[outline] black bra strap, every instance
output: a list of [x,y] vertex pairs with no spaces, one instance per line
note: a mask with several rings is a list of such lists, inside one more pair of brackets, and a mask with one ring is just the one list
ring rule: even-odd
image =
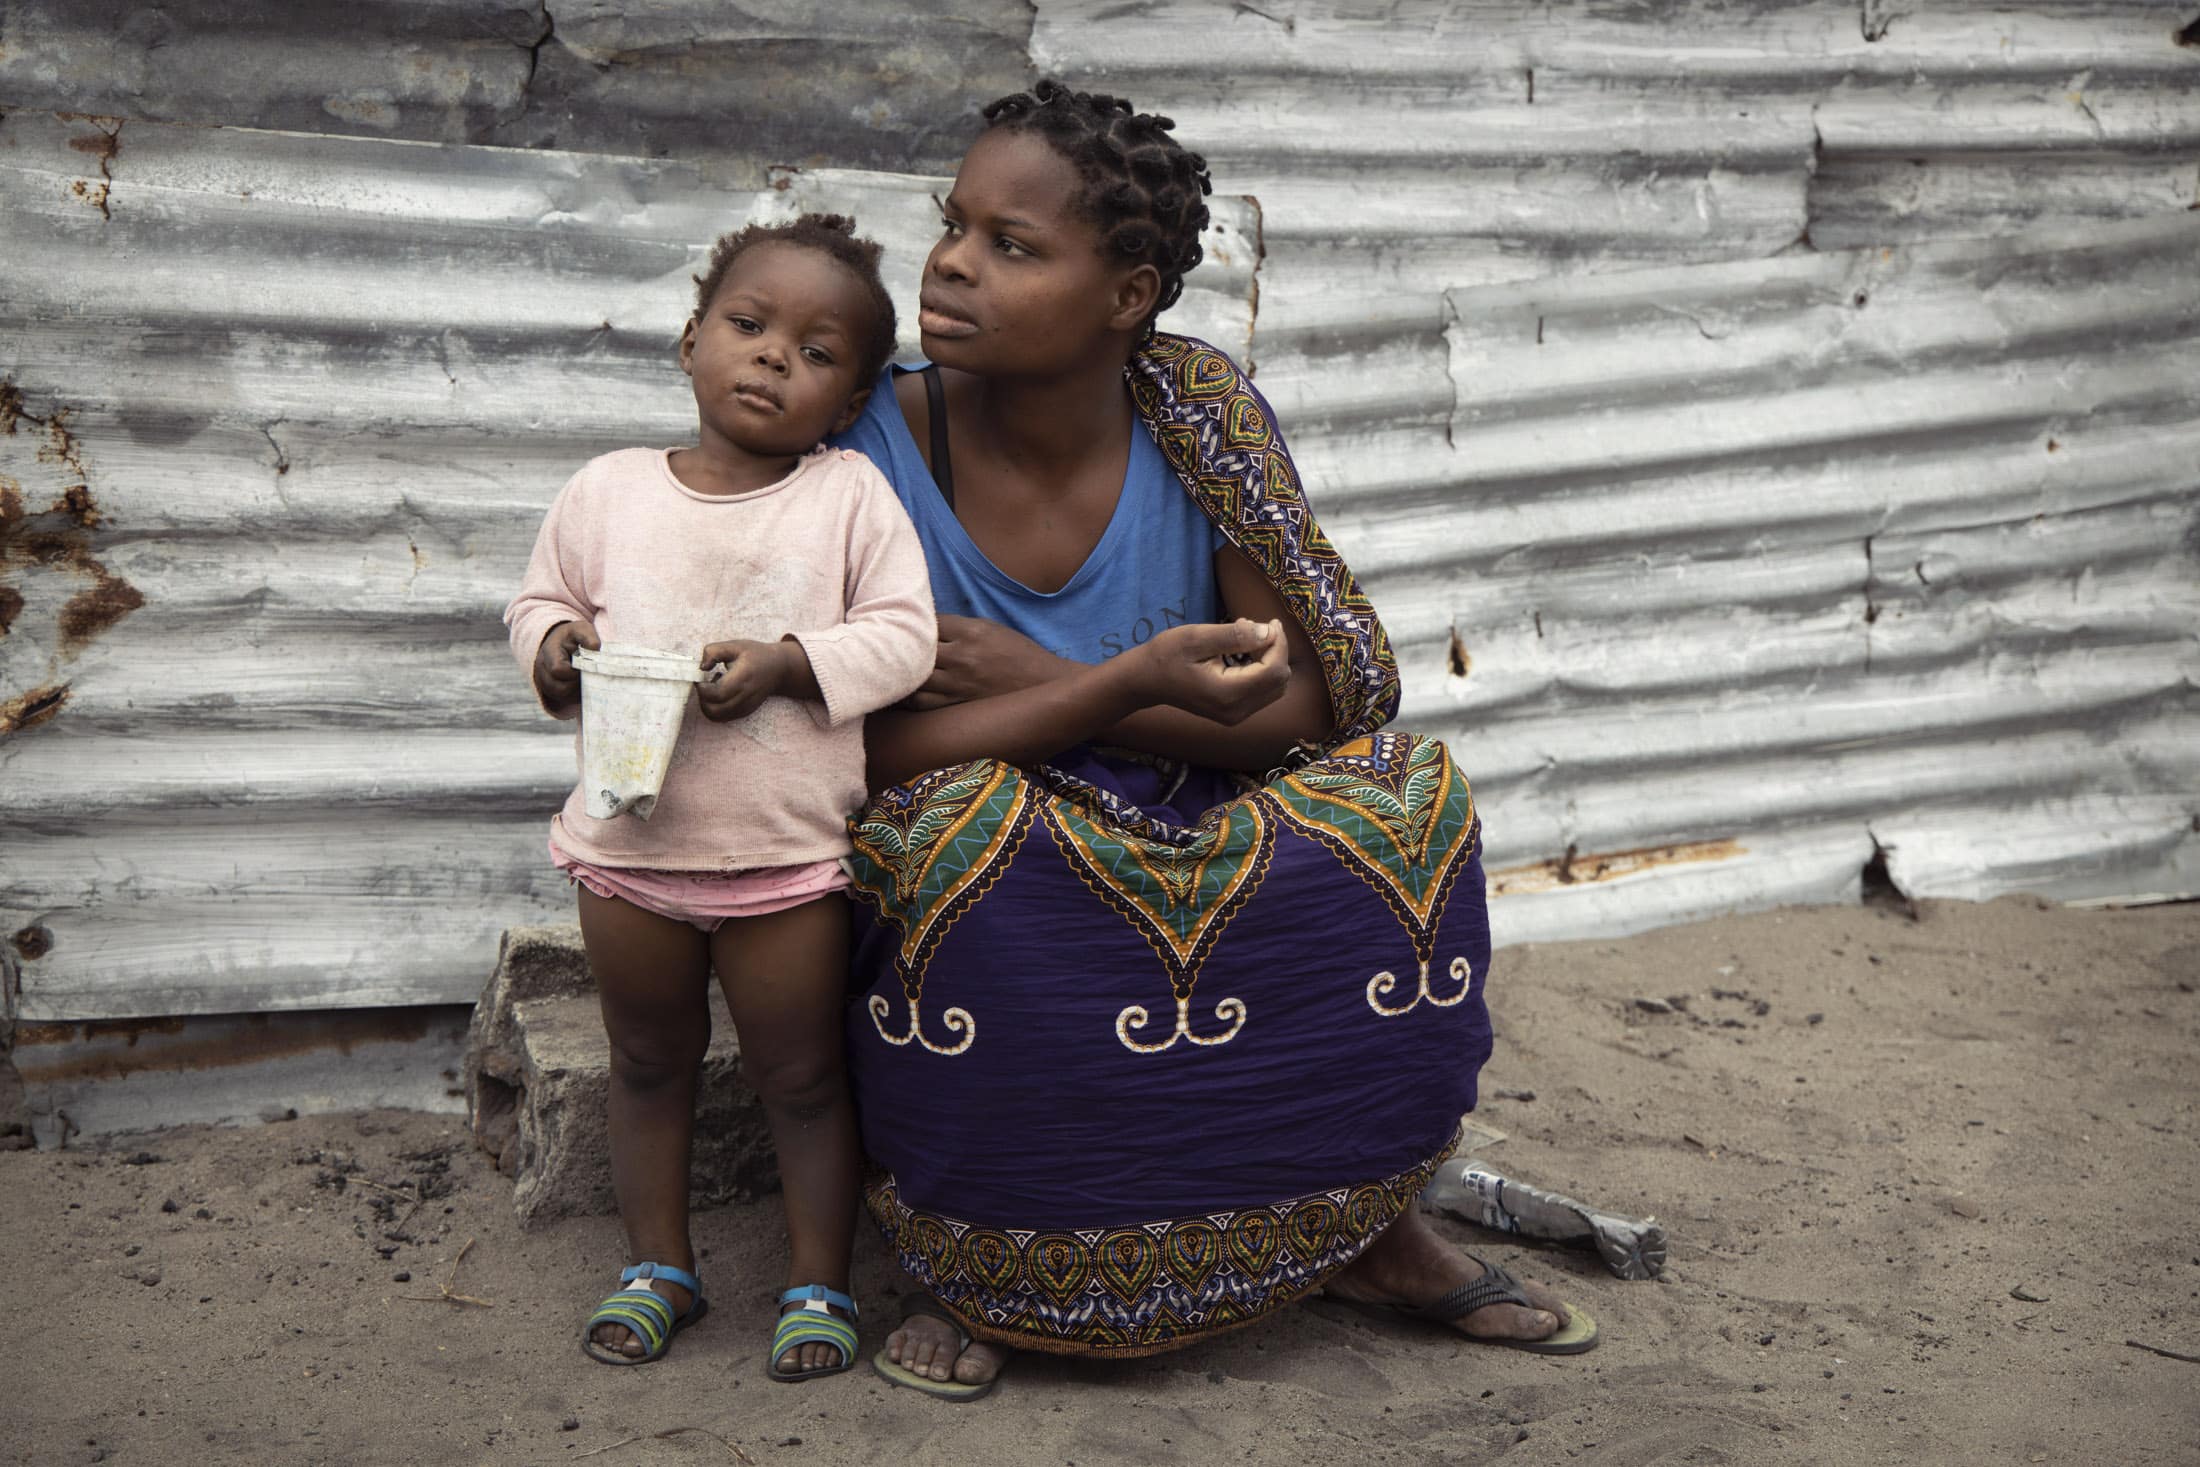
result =
[[943,388],[938,367],[928,363],[921,371],[927,398],[930,431],[931,473],[950,511],[954,506],[953,474],[949,452],[946,410]]

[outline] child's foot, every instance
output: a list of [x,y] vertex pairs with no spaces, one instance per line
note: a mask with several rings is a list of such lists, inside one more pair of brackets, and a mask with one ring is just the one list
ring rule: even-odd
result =
[[[642,1338],[626,1325],[605,1321],[590,1333],[590,1342],[608,1351],[637,1360],[649,1352]],[[661,1276],[645,1282],[637,1281],[628,1287],[646,1287],[665,1299],[670,1306],[676,1319],[685,1318],[693,1303],[693,1293]]]
[[822,1285],[796,1285],[781,1294],[781,1307],[772,1347],[776,1354],[769,1373],[780,1381],[799,1381],[852,1368],[858,1344],[856,1303],[849,1295]]

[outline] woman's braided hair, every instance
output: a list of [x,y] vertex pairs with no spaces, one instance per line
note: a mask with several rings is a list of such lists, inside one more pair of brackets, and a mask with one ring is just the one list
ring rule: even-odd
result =
[[1103,254],[1114,261],[1152,264],[1162,283],[1153,314],[1157,315],[1179,299],[1185,277],[1204,257],[1199,237],[1210,216],[1202,198],[1213,191],[1205,160],[1170,136],[1175,124],[1169,117],[1136,112],[1131,101],[1103,93],[1078,92],[1047,78],[1030,91],[1002,97],[982,109],[988,127],[1037,134],[1076,169],[1086,185],[1076,210],[1098,227]]
[[864,341],[858,384],[869,387],[893,354],[897,330],[896,311],[880,275],[881,245],[855,234],[856,222],[849,216],[811,212],[778,224],[750,224],[715,241],[705,274],[694,277],[698,291],[692,321],[701,322],[735,260],[754,245],[780,243],[821,251],[849,270],[864,287],[871,309],[870,333]]

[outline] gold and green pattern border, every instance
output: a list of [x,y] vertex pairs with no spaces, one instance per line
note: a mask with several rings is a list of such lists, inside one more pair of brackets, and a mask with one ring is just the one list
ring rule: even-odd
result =
[[1134,1358],[1172,1350],[1253,1322],[1310,1293],[1354,1259],[1404,1211],[1457,1142],[1457,1132],[1440,1150],[1414,1167],[1388,1177],[1262,1205],[1112,1228],[1037,1230],[987,1227],[905,1206],[891,1174],[875,1173],[866,1183],[865,1200],[906,1272],[956,1314],[974,1337],[1008,1347],[1072,1356]]
[[1013,764],[987,758],[933,772],[879,794],[850,822],[852,883],[856,896],[870,903],[902,935],[897,956],[906,995],[914,1000],[920,993],[923,969],[955,920],[1004,873],[1029,829],[1032,799],[1026,778]]
[[1197,828],[1192,843],[1181,846],[1154,840],[1093,820],[1071,801],[1050,797],[1042,803],[1042,819],[1077,877],[1144,937],[1166,969],[1175,996],[1189,998],[1199,970],[1230,921],[1259,886],[1273,854],[1274,832],[1257,803],[1243,799],[1221,807]]
[[977,1039],[977,1020],[967,1008],[949,1007],[939,1017],[953,1041],[942,1045],[925,1035],[920,1010],[925,967],[953,924],[1004,873],[1031,826],[1032,797],[1024,774],[1003,760],[980,760],[938,771],[881,793],[850,822],[852,893],[875,908],[902,936],[895,958],[907,1008],[906,1030],[898,1035],[887,1023],[894,1007],[883,994],[872,994],[865,1004],[880,1039],[899,1048],[914,1043],[937,1056],[952,1057],[968,1052]]
[[1255,796],[1285,821],[1331,851],[1385,901],[1407,931],[1424,966],[1431,960],[1436,929],[1454,883],[1478,844],[1480,828],[1469,785],[1440,740],[1407,734],[1384,733],[1346,743],[1316,765],[1281,778]]

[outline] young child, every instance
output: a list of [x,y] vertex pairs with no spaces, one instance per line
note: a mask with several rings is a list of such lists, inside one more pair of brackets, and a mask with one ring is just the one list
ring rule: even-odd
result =
[[855,1357],[857,1308],[847,1292],[859,1149],[843,1067],[841,1019],[847,972],[846,821],[865,795],[862,716],[912,693],[933,668],[936,630],[924,558],[910,521],[886,480],[863,455],[818,446],[857,417],[895,342],[895,313],[877,274],[878,249],[839,215],[805,215],[790,224],[748,227],[717,242],[678,350],[699,410],[697,447],[614,451],[583,466],[550,507],[523,584],[505,612],[513,650],[552,716],[577,717],[580,683],[572,652],[610,642],[682,653],[717,671],[689,706],[651,818],[592,819],[578,788],[551,824],[550,856],[576,882],[581,926],[611,1042],[609,1125],[615,1191],[633,1265],[584,1328],[583,1350],[609,1364],[655,1361],[705,1311],[688,1232],[688,1172],[696,1083],[710,1028],[706,983],[715,968],[738,1031],[744,1073],[764,1103],[783,1178],[790,1269],[768,1367],[774,1379],[797,1380],[848,1369]]

